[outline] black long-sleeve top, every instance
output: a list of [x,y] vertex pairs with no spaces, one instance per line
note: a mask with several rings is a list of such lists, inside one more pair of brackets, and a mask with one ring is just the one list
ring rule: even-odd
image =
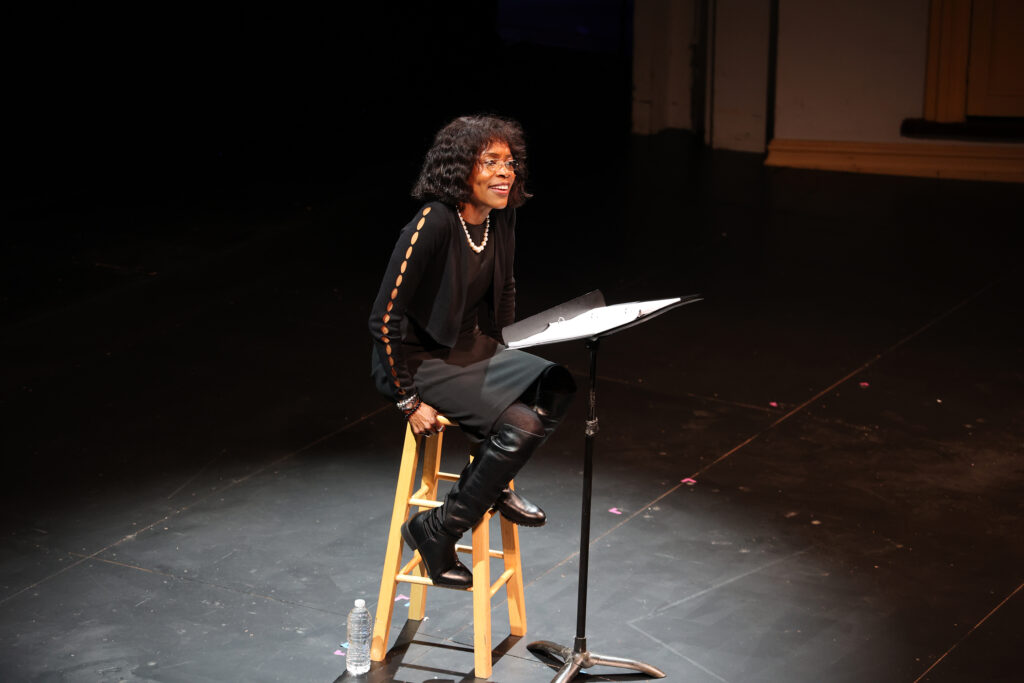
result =
[[[455,209],[439,202],[430,202],[424,206],[402,230],[392,254],[369,318],[369,329],[374,341],[375,362],[391,374],[390,396],[395,402],[416,392],[414,380],[406,362],[403,345],[411,322],[417,326],[417,338],[424,333],[437,344],[451,349],[457,340],[467,303],[464,260],[469,252],[465,234]],[[515,283],[513,271],[515,244],[515,209],[490,211],[490,230],[487,248],[494,249],[494,278],[491,297],[482,301],[479,319],[481,332],[501,341],[500,330],[515,320]]]

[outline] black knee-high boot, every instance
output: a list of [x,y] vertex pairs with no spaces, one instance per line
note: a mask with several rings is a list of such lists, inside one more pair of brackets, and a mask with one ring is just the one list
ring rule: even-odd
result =
[[[538,381],[538,388],[531,408],[539,418],[544,431],[544,437],[538,447],[544,444],[565,417],[576,390],[576,385],[570,373],[563,366],[553,365],[548,368]],[[546,524],[546,515],[540,507],[527,500],[507,486],[502,492],[494,506],[505,518],[519,525],[536,527]]]
[[457,540],[483,517],[544,438],[544,434],[535,434],[510,424],[503,424],[500,429],[481,444],[473,461],[464,471],[457,484],[449,492],[442,506],[417,514],[402,526],[402,535],[411,547],[419,551],[430,577],[435,585],[462,588],[472,586],[472,574],[457,558],[454,547]]
[[[546,522],[546,515],[542,509],[529,501],[512,489],[506,486],[493,507],[505,518],[518,525],[533,527],[543,526]],[[533,408],[544,428],[544,436],[538,446],[543,445],[555,430],[565,416],[574,394],[561,392],[549,392],[541,391]]]

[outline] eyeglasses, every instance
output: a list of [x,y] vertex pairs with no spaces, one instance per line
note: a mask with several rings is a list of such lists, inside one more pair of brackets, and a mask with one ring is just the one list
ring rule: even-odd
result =
[[516,172],[517,164],[516,160],[508,160],[502,161],[495,159],[487,159],[485,160],[480,160],[479,162],[482,168],[487,172],[492,175],[498,171],[499,167],[514,174]]

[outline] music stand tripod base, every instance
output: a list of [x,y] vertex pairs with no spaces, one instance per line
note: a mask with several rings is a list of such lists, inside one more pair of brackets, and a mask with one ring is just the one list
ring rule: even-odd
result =
[[576,651],[571,648],[559,645],[550,641],[537,641],[526,646],[532,653],[546,656],[563,661],[563,665],[551,683],[566,683],[571,680],[583,669],[587,669],[596,666],[610,666],[638,671],[655,678],[663,678],[667,675],[657,668],[637,660],[598,654],[587,651],[584,644],[582,651]]

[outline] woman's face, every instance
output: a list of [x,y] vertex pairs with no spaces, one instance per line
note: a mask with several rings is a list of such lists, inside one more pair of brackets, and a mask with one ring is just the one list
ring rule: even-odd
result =
[[[469,179],[472,195],[469,202],[482,216],[486,216],[490,209],[504,209],[507,205],[510,191],[515,180],[515,171],[505,162],[515,162],[507,142],[499,141],[490,144],[480,155]],[[488,169],[487,162],[492,162],[493,169]]]

